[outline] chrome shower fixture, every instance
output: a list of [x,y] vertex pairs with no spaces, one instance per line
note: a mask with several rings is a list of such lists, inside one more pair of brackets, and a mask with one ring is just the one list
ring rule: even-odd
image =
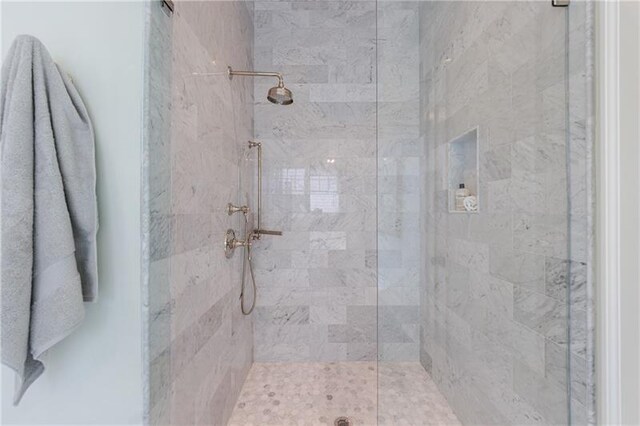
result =
[[254,230],[252,234],[252,238],[258,240],[260,239],[262,235],[282,236],[282,231],[274,231],[262,229],[261,224],[262,200],[262,174],[263,176],[262,143],[255,141],[248,141],[248,148],[257,148],[258,156],[258,183],[257,181],[258,189],[258,193],[257,198],[258,202],[257,211],[257,226]]
[[250,248],[252,243],[249,239],[243,240],[238,239],[234,230],[230,228],[226,231],[225,236],[224,244],[225,254],[226,258],[230,259],[233,255],[236,248],[242,247],[246,247]]
[[267,77],[273,77],[278,79],[278,85],[269,89],[267,99],[274,104],[283,105],[289,105],[293,103],[292,92],[285,87],[282,74],[275,72],[240,71],[235,71],[229,65],[228,70],[228,75],[230,80],[235,76]]
[[[244,219],[244,228],[245,240],[239,240],[236,236],[234,229],[228,229],[225,235],[224,246],[225,257],[229,259],[233,256],[235,249],[240,247],[244,248],[244,253],[242,265],[241,292],[240,295],[240,304],[242,315],[250,315],[255,308],[257,296],[257,288],[253,268],[252,256],[251,252],[252,246],[252,239],[253,231],[249,231],[249,221],[248,217],[249,209],[247,206],[235,206],[231,203],[228,203],[227,208],[230,216],[238,212],[242,212]],[[251,277],[253,292],[253,299],[251,305],[247,310],[245,307],[245,283],[246,263],[248,263]]]
[[240,212],[246,215],[247,214],[249,213],[249,207],[245,205],[241,206],[236,206],[231,203],[227,203],[227,214],[230,216],[236,213]]
[[[240,304],[242,314],[247,315],[251,314],[255,307],[257,296],[257,288],[254,274],[252,258],[252,240],[260,240],[262,235],[282,236],[282,231],[265,230],[261,228],[262,194],[262,144],[257,141],[248,141],[248,149],[256,148],[258,153],[258,197],[257,220],[257,227],[251,229],[249,223],[249,216],[250,208],[246,205],[235,205],[229,202],[226,207],[227,214],[231,216],[237,213],[242,213],[244,220],[244,240],[238,239],[233,229],[228,229],[225,235],[224,244],[224,249],[225,255],[228,259],[232,257],[236,248],[244,248],[241,283]],[[246,274],[246,266],[248,262],[253,292],[253,298],[251,304],[248,308],[245,306]],[[279,78],[282,86],[282,78],[277,74]],[[232,71],[229,69],[230,76]]]

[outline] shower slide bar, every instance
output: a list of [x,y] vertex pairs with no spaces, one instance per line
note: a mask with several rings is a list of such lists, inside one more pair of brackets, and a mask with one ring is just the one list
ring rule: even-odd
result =
[[262,188],[263,166],[263,162],[262,143],[255,141],[249,141],[248,144],[249,148],[257,148],[258,164],[258,173],[257,218],[257,226],[254,230],[252,236],[253,239],[259,240],[262,235],[268,235],[281,236],[283,232],[279,231],[268,230],[262,229],[261,224],[262,198]]
[[[262,235],[282,236],[282,231],[270,230],[262,229],[261,223],[262,201],[262,182],[263,170],[262,143],[255,141],[249,141],[248,144],[249,148],[257,148],[258,156],[258,171],[257,218],[257,227],[252,230],[250,237],[253,240],[259,240]],[[229,203],[227,207],[227,212],[230,216],[238,212],[243,213],[246,217],[249,212],[249,207],[245,205],[241,206],[236,206],[231,203]],[[228,247],[230,250],[236,247]],[[247,240],[250,238],[247,235]],[[249,244],[249,241],[244,242]]]

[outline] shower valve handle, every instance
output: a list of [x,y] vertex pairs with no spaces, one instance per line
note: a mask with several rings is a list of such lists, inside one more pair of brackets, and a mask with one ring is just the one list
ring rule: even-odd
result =
[[251,247],[252,245],[252,243],[250,241],[240,240],[235,239],[229,242],[229,244],[230,248],[234,249],[240,247]]
[[227,203],[227,212],[229,216],[233,215],[235,213],[240,212],[246,215],[249,213],[249,207],[245,205],[241,206],[236,206],[231,203]]
[[224,250],[226,258],[231,258],[236,248],[243,247],[251,248],[252,244],[249,236],[244,240],[240,240],[236,238],[236,232],[232,229],[228,229],[225,235],[224,244]]
[[264,235],[278,236],[282,236],[282,231],[276,231],[260,229],[255,229],[252,234],[252,239],[256,240],[260,240],[261,236]]

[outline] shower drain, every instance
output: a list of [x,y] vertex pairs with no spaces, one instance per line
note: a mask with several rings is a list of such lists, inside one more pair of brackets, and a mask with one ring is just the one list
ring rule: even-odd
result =
[[335,419],[334,424],[336,426],[352,426],[352,421],[347,417],[342,416]]

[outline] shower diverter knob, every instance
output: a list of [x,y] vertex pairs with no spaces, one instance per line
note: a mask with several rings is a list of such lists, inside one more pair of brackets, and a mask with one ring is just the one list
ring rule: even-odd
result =
[[231,229],[227,229],[225,236],[224,245],[225,256],[228,258],[232,257],[236,248],[241,247],[250,247],[252,243],[248,240],[240,240],[236,238],[235,230]]

